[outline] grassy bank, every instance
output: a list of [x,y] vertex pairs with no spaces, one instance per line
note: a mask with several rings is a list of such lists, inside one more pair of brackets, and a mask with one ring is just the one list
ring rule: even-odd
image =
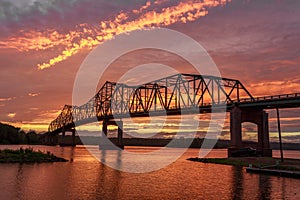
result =
[[2,150],[0,150],[0,163],[34,163],[53,162],[64,162],[68,161],[66,159],[57,157],[53,154],[49,152],[45,153],[40,151],[33,151],[33,149],[31,148],[27,148],[25,149],[21,148],[17,150],[6,149]]
[[285,159],[284,162],[280,162],[280,158],[259,157],[239,157],[237,158],[190,158],[187,160],[193,161],[207,163],[221,164],[225,165],[242,166],[248,166],[251,164],[253,167],[262,168],[276,169],[283,170],[296,171],[300,171],[300,160],[298,159]]

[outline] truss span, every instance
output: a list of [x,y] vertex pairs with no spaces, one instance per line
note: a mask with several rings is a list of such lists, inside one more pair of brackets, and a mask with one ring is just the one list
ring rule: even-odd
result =
[[239,80],[211,76],[191,74],[177,74],[140,85],[135,86],[112,82],[107,81],[97,93],[86,103],[80,106],[72,105],[65,105],[57,118],[50,123],[48,131],[53,133],[61,131],[63,127],[71,128],[77,125],[103,120],[104,118],[108,119],[119,118],[147,116],[151,113],[151,115],[179,114],[183,111],[204,112],[211,112],[212,106],[226,108],[242,100],[251,102],[256,100],[249,92]]

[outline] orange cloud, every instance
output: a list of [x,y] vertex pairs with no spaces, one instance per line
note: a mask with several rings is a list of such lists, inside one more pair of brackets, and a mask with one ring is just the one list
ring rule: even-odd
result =
[[257,96],[275,95],[284,94],[288,94],[300,92],[299,91],[300,84],[296,82],[288,81],[270,81],[268,82],[261,82],[250,84],[249,87],[248,87],[252,95]]
[[28,93],[28,96],[35,97],[40,95],[40,93]]
[[[228,0],[221,0],[217,1],[213,0],[206,0],[202,2],[187,1],[189,2],[180,2],[178,5],[162,9],[161,12],[151,11],[144,14],[137,19],[132,21],[126,22],[124,21],[127,19],[127,15],[122,13],[117,16],[114,21],[102,22],[101,23],[102,30],[98,31],[98,35],[82,38],[78,43],[74,43],[69,47],[64,50],[61,54],[54,58],[50,59],[50,62],[44,63],[38,65],[39,69],[43,69],[48,68],[78,53],[82,49],[86,48],[91,49],[107,40],[111,39],[116,35],[137,30],[148,28],[167,26],[173,24],[177,22],[181,22],[185,23],[188,21],[193,21],[208,14],[207,8],[215,7],[217,6],[226,4]],[[90,29],[86,29],[86,32],[94,32]]]
[[9,101],[16,99],[16,97],[11,97],[7,98],[0,98],[0,102]]
[[14,118],[16,115],[16,113],[10,113],[6,115],[10,118]]
[[[46,62],[37,65],[39,69],[44,69],[55,65],[78,53],[81,49],[91,49],[107,40],[111,39],[116,35],[142,29],[167,26],[178,22],[185,23],[189,21],[193,21],[208,14],[207,9],[223,5],[232,0],[206,0],[202,1],[188,0],[185,2],[180,2],[174,6],[163,8],[159,11],[147,10],[151,5],[150,1],[139,9],[132,10],[130,13],[120,13],[113,20],[100,22],[98,27],[89,26],[86,24],[80,24],[75,31],[71,31],[67,34],[61,34],[54,30],[50,30],[42,32],[23,32],[23,37],[13,37],[6,41],[0,43],[0,47],[5,48],[14,48],[20,51],[39,50],[44,50],[58,46],[63,46],[64,50],[60,54]],[[128,21],[129,15],[138,15],[134,20]],[[165,1],[156,1],[152,4],[158,4]]]

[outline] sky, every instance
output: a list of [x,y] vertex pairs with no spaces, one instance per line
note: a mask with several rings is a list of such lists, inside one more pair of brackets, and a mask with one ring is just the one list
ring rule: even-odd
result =
[[[300,1],[296,0],[217,0],[185,0],[181,1],[175,0],[117,0],[113,1],[103,0],[0,0],[0,9],[0,122],[14,124],[28,130],[46,131],[49,123],[57,116],[65,104],[72,104],[72,94],[75,77],[82,63],[93,49],[118,35],[136,30],[141,30],[158,27],[165,28],[178,31],[194,39],[205,48],[216,64],[222,76],[235,79],[239,79],[254,96],[260,96],[300,92]],[[152,51],[132,52],[116,61],[106,73],[102,80],[116,81],[133,66],[154,58],[182,73],[189,73],[184,63],[173,59],[171,55],[165,53],[163,58]],[[300,110],[296,109],[281,110],[282,126],[285,141],[300,141]],[[270,124],[271,136],[276,140],[276,133],[277,129],[274,111],[268,111],[270,116]],[[253,125],[243,126],[250,133],[245,137],[252,138]],[[224,138],[228,137],[228,125],[224,126],[225,133]]]

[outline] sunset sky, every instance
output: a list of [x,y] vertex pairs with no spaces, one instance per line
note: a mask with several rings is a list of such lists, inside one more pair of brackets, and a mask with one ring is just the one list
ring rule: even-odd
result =
[[[87,55],[98,45],[122,33],[154,27],[164,27],[184,33],[200,43],[208,52],[218,67],[223,77],[238,79],[243,83],[253,96],[259,96],[300,92],[300,0],[294,0],[214,0],[181,0],[159,0],[153,1],[137,0],[0,0],[0,65],[1,69],[0,80],[0,122],[16,124],[26,130],[31,129],[39,131],[46,131],[49,123],[56,117],[65,104],[72,104],[72,92],[75,76],[81,64]],[[300,109],[281,110],[282,123],[285,141],[300,142]],[[104,78],[111,81],[119,80],[121,72],[128,70],[131,65],[139,63],[140,55],[134,53],[115,62]],[[185,65],[170,59],[170,55],[166,55],[163,62],[183,73],[188,73]],[[277,129],[274,111],[270,111],[270,130],[275,133]],[[157,56],[152,52],[143,52],[145,61],[150,56]],[[251,132],[251,125],[247,130]]]

